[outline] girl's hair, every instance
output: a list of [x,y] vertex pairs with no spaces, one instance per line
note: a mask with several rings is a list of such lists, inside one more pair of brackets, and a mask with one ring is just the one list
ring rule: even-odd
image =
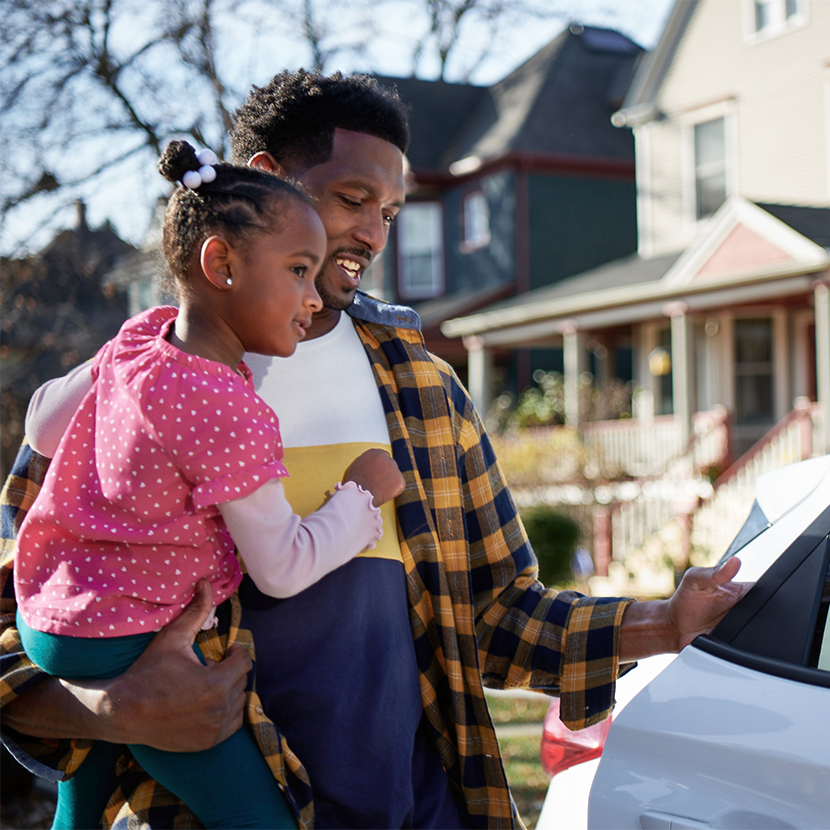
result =
[[[162,247],[174,284],[175,293],[188,290],[191,259],[200,252],[203,241],[213,234],[221,234],[233,245],[244,243],[258,234],[279,232],[281,225],[281,204],[289,199],[299,199],[312,206],[311,199],[294,185],[272,173],[254,168],[226,163],[215,163],[211,165],[216,177],[209,175],[195,177],[198,184],[189,187],[181,184],[169,199],[164,219]],[[159,173],[171,182],[181,182],[189,171],[205,170],[194,149],[187,141],[175,140],[168,144],[158,164]]]

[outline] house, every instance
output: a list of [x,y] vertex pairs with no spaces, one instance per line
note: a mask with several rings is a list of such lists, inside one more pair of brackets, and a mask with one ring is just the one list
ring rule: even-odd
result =
[[[406,78],[377,77],[381,84],[395,87],[411,111],[407,201],[391,232],[388,247],[364,275],[361,288],[378,297],[414,306],[420,314],[427,346],[466,373],[467,351],[461,342],[444,336],[439,327],[446,319],[468,313],[496,301],[559,280],[636,249],[634,149],[630,131],[615,129],[609,118],[619,107],[643,49],[617,31],[574,24],[504,79],[490,87]],[[163,265],[158,256],[157,220],[140,250],[122,262],[111,283],[129,290],[132,314],[156,302]],[[529,351],[506,349],[493,359],[514,382],[526,385],[534,368]]]
[[[365,288],[385,298],[413,305],[420,314],[428,347],[465,371],[467,353],[460,341],[445,338],[439,324],[502,299],[545,286],[635,250],[636,232],[633,142],[629,131],[615,129],[609,119],[620,104],[643,49],[617,31],[574,24],[501,81],[487,88],[410,78],[378,78],[383,84],[394,85],[411,110],[410,181],[406,204],[397,220],[388,247]],[[510,348],[492,357],[522,382],[529,383],[533,364],[516,360],[516,350]]]
[[[493,392],[487,352],[513,348],[563,349],[568,420],[609,448],[624,433],[629,436],[622,467],[636,468],[636,453],[649,452],[649,474],[662,474],[700,435],[702,423],[713,424],[725,411],[729,451],[719,464],[737,463],[715,486],[715,494],[750,468],[796,460],[799,456],[830,452],[830,39],[830,4],[816,0],[677,0],[657,47],[641,62],[613,124],[633,131],[636,150],[638,251],[527,294],[445,322],[441,331],[468,344],[471,388],[484,408]],[[613,377],[618,355],[631,362],[636,389],[633,423],[583,425],[576,393],[577,378],[591,361]],[[798,422],[797,449],[782,450],[772,462],[769,449]],[[672,440],[660,439],[661,423]]]

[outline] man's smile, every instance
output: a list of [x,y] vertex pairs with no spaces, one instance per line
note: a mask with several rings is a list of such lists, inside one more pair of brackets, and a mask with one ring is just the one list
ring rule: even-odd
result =
[[350,251],[340,251],[332,257],[334,264],[337,268],[341,276],[350,289],[355,289],[359,286],[363,273],[369,265],[371,260],[372,255],[370,251],[360,251],[352,250]]

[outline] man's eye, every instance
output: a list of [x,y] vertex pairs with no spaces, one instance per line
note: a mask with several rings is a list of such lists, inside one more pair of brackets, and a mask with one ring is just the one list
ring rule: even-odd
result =
[[393,225],[396,219],[396,215],[385,215],[384,217],[384,221],[387,226],[389,226]]
[[350,207],[355,208],[360,207],[360,202],[341,195],[341,199],[343,203]]

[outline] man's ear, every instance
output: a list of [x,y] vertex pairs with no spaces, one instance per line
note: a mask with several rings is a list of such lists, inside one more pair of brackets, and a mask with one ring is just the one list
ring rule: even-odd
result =
[[264,170],[275,174],[281,177],[286,177],[287,172],[283,165],[274,158],[271,153],[264,151],[259,151],[248,161],[248,166]]
[[200,263],[203,274],[212,285],[222,290],[227,290],[232,287],[236,258],[233,250],[225,238],[218,235],[214,235],[207,238],[203,243],[200,254]]

